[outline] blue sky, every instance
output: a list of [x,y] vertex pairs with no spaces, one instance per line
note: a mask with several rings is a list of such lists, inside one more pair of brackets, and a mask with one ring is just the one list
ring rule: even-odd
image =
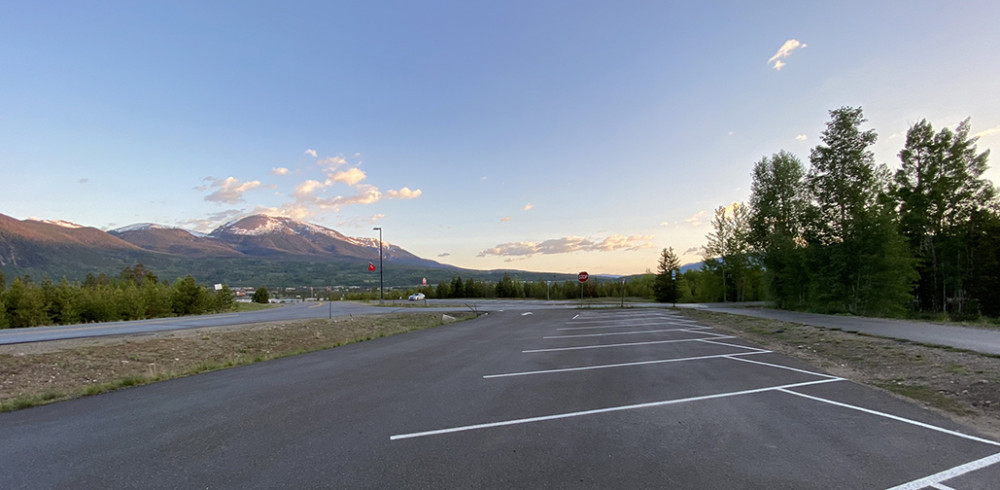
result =
[[[464,267],[623,274],[655,269],[659,250],[672,246],[686,262],[697,262],[714,208],[748,199],[753,163],[784,148],[807,163],[832,108],[860,105],[879,136],[875,157],[895,170],[908,127],[924,118],[940,129],[970,117],[980,150],[1000,148],[1000,29],[1000,4],[991,1],[781,2],[466,2],[26,2],[2,1],[0,17],[0,213],[19,218],[61,219],[106,230],[144,221],[205,231],[239,216],[256,212],[289,215],[355,236],[375,236],[372,226],[382,226],[385,239],[421,256]],[[987,177],[1000,183],[1000,170],[991,167]]]

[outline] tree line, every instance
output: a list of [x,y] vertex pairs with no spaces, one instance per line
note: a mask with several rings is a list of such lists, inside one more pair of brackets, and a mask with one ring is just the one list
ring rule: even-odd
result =
[[936,130],[924,119],[909,128],[903,149],[898,154],[902,166],[893,173],[886,165],[876,165],[871,148],[878,138],[874,130],[861,128],[866,121],[861,107],[843,107],[832,111],[819,145],[810,151],[808,170],[797,156],[783,150],[754,163],[750,202],[717,208],[703,253],[706,261],[701,271],[719,279],[721,301],[771,299],[778,307],[832,313],[886,316],[912,315],[966,319],[981,315],[1000,316],[1000,210],[995,185],[983,177],[990,151],[978,151],[968,118],[953,129]]
[[224,285],[218,291],[199,284],[189,275],[172,283],[161,281],[141,264],[123,269],[117,277],[110,277],[103,273],[97,276],[90,273],[82,283],[72,283],[64,279],[57,284],[46,277],[37,283],[29,276],[17,277],[8,283],[0,270],[0,328],[14,328],[44,325],[62,325],[93,322],[103,322],[203,314],[228,311],[235,307],[235,299],[231,290]]

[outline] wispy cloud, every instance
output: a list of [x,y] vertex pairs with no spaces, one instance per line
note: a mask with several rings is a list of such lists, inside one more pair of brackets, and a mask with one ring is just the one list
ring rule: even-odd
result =
[[[257,188],[261,186],[261,182],[256,180],[247,182],[241,182],[237,179],[231,176],[224,179],[214,180],[207,188],[217,188],[219,189],[204,198],[206,201],[232,204],[236,204],[244,201],[243,194],[247,191]],[[205,185],[203,186],[198,189],[207,190]]]
[[90,182],[91,181],[87,178],[81,178],[76,181],[80,184],[86,184]]
[[512,218],[509,216],[504,216],[504,217],[500,219],[500,223],[505,223],[511,221]]
[[995,127],[991,128],[975,133],[974,137],[980,138],[1000,134],[1000,125]]
[[271,173],[278,176],[282,176],[286,175],[290,172],[288,168],[280,167],[275,167],[277,168],[272,168]]
[[780,71],[786,64],[783,60],[787,59],[793,52],[799,49],[808,47],[807,45],[795,39],[790,39],[785,42],[773,56],[768,60],[768,64],[771,65],[774,70]]
[[500,244],[492,248],[484,250],[478,254],[479,258],[491,255],[507,257],[526,257],[540,254],[545,255],[561,254],[585,251],[599,251],[603,252],[620,250],[633,251],[653,247],[653,235],[637,235],[627,236],[615,234],[602,239],[591,239],[573,236],[546,240],[541,242],[523,241]]
[[329,157],[322,159],[317,162],[317,165],[325,167],[331,170],[344,165],[348,163],[344,157],[340,156],[335,156],[333,157]]
[[694,227],[700,226],[703,222],[703,220],[708,211],[700,211],[689,217],[684,219],[683,222]]
[[386,197],[390,199],[398,199],[403,200],[416,199],[422,195],[422,190],[419,189],[413,190],[407,187],[404,187],[398,190],[390,190],[386,191]]
[[534,207],[534,205],[530,203],[528,203],[523,207],[523,211],[529,211],[533,209]]
[[797,141],[802,142],[807,140],[808,138],[809,137],[805,134],[799,134],[793,138]]
[[445,252],[437,255],[437,257],[442,258],[451,256],[451,253],[447,252]]
[[315,158],[317,157],[317,151],[313,149],[308,149],[307,150],[303,153],[312,157]]

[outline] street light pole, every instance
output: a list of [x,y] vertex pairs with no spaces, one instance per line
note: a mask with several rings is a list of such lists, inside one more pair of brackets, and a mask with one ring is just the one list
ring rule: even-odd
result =
[[374,227],[373,230],[379,230],[379,261],[380,283],[380,304],[383,304],[384,294],[384,280],[383,263],[382,240],[382,227]]

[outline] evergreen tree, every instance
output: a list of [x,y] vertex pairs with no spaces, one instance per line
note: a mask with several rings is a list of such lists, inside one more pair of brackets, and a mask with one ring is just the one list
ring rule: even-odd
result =
[[680,264],[679,259],[671,247],[663,249],[659,259],[657,273],[654,279],[653,289],[655,298],[658,302],[675,303],[678,298],[678,282],[680,279]]
[[877,139],[876,131],[859,129],[865,121],[861,108],[844,107],[830,112],[831,119],[821,137],[823,143],[812,150],[810,158],[812,166],[805,180],[812,202],[807,214],[805,234],[810,245],[809,256],[811,263],[811,293],[819,302],[820,309],[851,312],[857,314],[892,314],[900,312],[909,299],[910,284],[915,276],[906,248],[895,228],[894,215],[884,196],[888,180],[888,169],[876,168],[870,147]]
[[267,304],[270,298],[268,290],[264,287],[259,287],[252,296],[252,302],[262,304]]

